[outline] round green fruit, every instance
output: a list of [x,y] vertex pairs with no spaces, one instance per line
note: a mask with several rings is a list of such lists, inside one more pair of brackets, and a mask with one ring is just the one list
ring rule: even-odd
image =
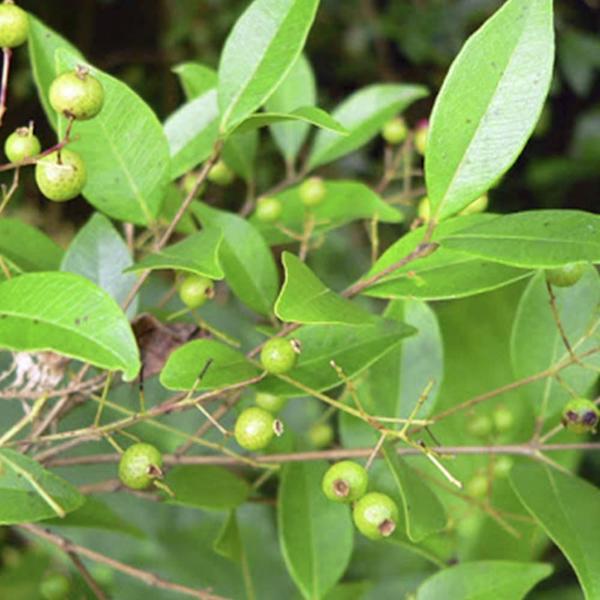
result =
[[505,406],[501,405],[501,406],[496,407],[492,414],[492,417],[496,431],[500,433],[504,433],[508,431],[513,427],[514,423],[514,415],[512,411]]
[[310,445],[314,448],[320,449],[330,446],[334,439],[334,431],[331,425],[325,421],[320,423],[317,423],[310,427],[308,434],[308,440]]
[[473,477],[467,482],[465,490],[468,495],[475,498],[482,498],[486,496],[488,492],[489,487],[489,483],[487,477],[483,474],[478,474]]
[[301,184],[298,190],[300,198],[304,206],[308,208],[313,208],[321,204],[325,198],[326,194],[326,187],[322,178],[318,177],[310,177]]
[[426,151],[427,141],[429,125],[427,120],[423,120],[418,123],[415,131],[414,140],[414,146],[418,153],[424,156]]
[[61,202],[73,199],[80,194],[86,184],[86,171],[85,164],[80,156],[74,152],[63,148],[59,151],[53,152],[43,157],[37,162],[35,170],[35,179],[38,187],[44,196],[50,200]]
[[78,66],[75,70],[64,73],[59,76],[52,82],[49,92],[49,100],[53,109],[59,113],[78,120],[88,120],[96,116],[102,109],[104,102],[104,90],[100,81],[90,74],[89,69],[84,66]]
[[546,281],[553,286],[562,287],[570,287],[576,284],[581,278],[585,272],[586,268],[586,263],[570,263],[557,268],[548,269],[545,271],[546,277]]
[[283,205],[279,199],[272,197],[263,197],[258,199],[255,212],[256,218],[263,223],[274,223],[280,219],[283,209]]
[[29,28],[28,16],[26,12],[14,4],[4,3],[0,5],[0,47],[5,48],[13,48],[21,45],[27,40]]
[[355,462],[346,460],[336,463],[329,468],[325,474],[322,481],[322,490],[327,498],[337,502],[348,503],[356,501],[363,497],[367,490],[368,482],[368,474],[365,468],[361,465]]
[[131,489],[138,490],[143,490],[148,488],[154,480],[162,476],[162,455],[158,449],[150,444],[142,443],[136,443],[131,446],[125,451],[121,457],[118,470],[119,478],[123,484]]
[[297,357],[297,352],[293,343],[289,340],[282,338],[272,338],[265,343],[261,351],[260,358],[262,366],[268,373],[277,374],[283,374],[288,372],[294,367]]
[[252,407],[244,410],[238,417],[236,421],[234,433],[237,443],[246,450],[255,451],[263,449],[270,443],[274,435],[279,432],[281,425],[279,421],[268,411],[258,407]]
[[287,398],[268,393],[262,392],[257,392],[255,400],[256,404],[261,408],[275,414],[282,410],[285,405],[287,401]]
[[494,476],[498,478],[506,478],[509,474],[514,462],[512,458],[508,456],[499,456],[495,462],[493,468]]
[[468,432],[472,435],[479,438],[486,438],[491,434],[493,426],[492,420],[489,416],[481,414],[483,415],[477,415],[470,419],[468,423],[467,428]]
[[196,275],[190,275],[183,280],[179,288],[179,295],[181,300],[188,308],[193,309],[201,307],[206,301],[214,296],[214,292],[213,281],[205,277]]
[[19,163],[40,153],[41,149],[41,145],[39,139],[34,135],[32,130],[28,127],[22,127],[13,132],[6,140],[4,148],[5,153],[10,162],[15,163]]
[[584,398],[577,398],[568,402],[564,408],[562,414],[562,424],[570,431],[579,434],[595,432],[600,418],[600,411],[596,405],[588,399]]
[[378,540],[390,536],[395,530],[398,519],[398,509],[394,501],[388,496],[384,494],[376,492],[372,492],[367,494],[357,501],[353,510],[353,520],[358,530],[365,536],[373,540]]
[[459,215],[464,215],[477,214],[485,211],[489,204],[489,199],[486,193],[475,200],[461,211],[460,211]]
[[59,573],[54,573],[46,576],[40,583],[39,591],[41,596],[44,600],[66,600],[68,599],[71,588],[70,580],[64,575]]
[[429,199],[426,195],[425,197],[421,198],[417,207],[417,214],[420,219],[425,222],[429,221],[431,214],[431,208]]
[[397,117],[384,124],[382,131],[382,136],[387,143],[394,145],[402,143],[407,138],[408,130],[405,121],[401,117]]
[[216,162],[210,170],[207,177],[209,181],[217,185],[222,186],[226,186],[230,185],[233,181],[235,177],[234,172],[226,165],[224,161],[220,160]]

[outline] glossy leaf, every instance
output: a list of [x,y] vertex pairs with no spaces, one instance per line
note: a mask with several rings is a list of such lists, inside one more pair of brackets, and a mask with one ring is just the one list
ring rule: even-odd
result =
[[0,480],[0,524],[5,525],[38,521],[57,516],[60,512],[62,516],[80,507],[84,501],[84,497],[71,484],[43,468],[39,463],[20,453],[7,448],[0,448],[0,466],[2,473]]
[[[379,222],[392,223],[401,222],[404,218],[401,212],[385,203],[375,192],[362,183],[351,181],[325,181],[326,195],[325,200],[313,210],[316,224],[314,230],[315,234],[320,234],[356,220],[372,218],[376,216]],[[277,195],[283,206],[283,212],[277,224],[288,230],[298,234],[302,234],[305,215],[305,210],[299,195],[299,187],[295,186]],[[275,225],[264,224],[259,222],[253,217],[250,221],[257,226],[269,244],[290,243],[291,237]]]
[[505,600],[522,600],[538,582],[550,576],[553,570],[551,565],[540,563],[512,562],[508,561],[479,561],[460,564],[440,571],[425,581],[417,591],[416,600],[446,600],[450,598],[454,600],[495,600],[501,598]]
[[220,248],[220,260],[228,284],[241,301],[260,314],[269,315],[278,291],[278,276],[273,257],[266,243],[260,234],[250,223],[234,214],[214,209],[204,204],[198,203],[193,206],[193,212],[206,227],[219,227],[223,233],[223,241]]
[[[352,377],[368,367],[414,332],[413,328],[405,324],[391,321],[382,321],[375,324],[361,327],[342,325],[307,325],[294,332],[293,337],[301,343],[302,350],[295,368],[289,373],[289,377],[303,385],[321,391],[337,386],[341,381],[331,365],[332,359],[343,370],[347,377]],[[272,375],[257,385],[260,390],[287,396],[303,395],[299,388]]]
[[600,215],[581,211],[565,210],[539,210],[509,214],[456,232],[443,241],[444,246],[479,257],[509,265],[527,268],[546,268],[559,266],[572,262],[600,262]]
[[191,100],[200,96],[211,89],[216,88],[218,81],[218,77],[215,70],[202,64],[194,62],[185,62],[175,66],[172,70],[178,76],[187,100]]
[[531,515],[561,550],[573,567],[587,599],[591,600],[600,597],[600,573],[597,568],[600,563],[600,546],[598,545],[596,524],[600,521],[600,492],[595,486],[573,475],[568,475],[538,463],[522,462],[514,466],[511,472],[511,483],[516,493]]
[[[161,384],[168,389],[175,390],[188,390],[192,389],[203,390],[217,388],[244,381],[260,374],[260,370],[246,359],[244,354],[214,340],[202,339],[189,342],[181,346],[171,353],[160,375]],[[198,377],[208,361],[212,361],[201,381],[197,381]]]
[[301,260],[289,252],[285,252],[282,257],[283,264],[285,271],[285,281],[275,305],[275,313],[277,317],[286,322],[321,324],[334,324],[365,325],[373,322],[375,318],[367,311],[329,289],[321,281]]
[[125,380],[129,381],[135,378],[140,368],[138,349],[128,321],[120,308],[108,294],[83,277],[69,273],[54,272],[25,274],[0,284],[0,347],[18,351],[35,351],[50,350],[91,364],[104,369],[123,371]]
[[[511,339],[511,356],[515,377],[519,379],[544,371],[569,356],[551,309],[544,273],[539,273],[529,284],[522,296],[514,322]],[[563,330],[578,355],[598,346],[597,340],[591,333],[599,322],[597,308],[600,302],[600,275],[590,266],[583,278],[572,288],[553,289]],[[597,374],[590,368],[575,364],[561,371],[559,380],[549,378],[531,383],[523,388],[522,393],[538,413],[549,415],[558,412],[571,397],[572,393],[586,395],[597,378]],[[596,353],[586,358],[587,365],[600,367],[600,356]]]
[[328,464],[324,462],[290,463],[284,467],[281,480],[278,499],[278,519],[280,542],[285,561],[291,576],[306,599],[322,598],[327,591],[333,587],[342,576],[349,562],[353,546],[353,527],[348,506],[330,502],[320,491],[321,481]]
[[392,446],[383,445],[382,451],[385,460],[390,471],[403,505],[406,527],[406,533],[409,539],[415,542],[421,541],[429,535],[442,530],[447,525],[447,518],[444,508],[436,495],[417,473],[402,459],[397,455]]
[[[83,276],[97,285],[110,295],[121,306],[136,282],[136,276],[123,274],[124,270],[133,263],[128,247],[108,219],[97,212],[80,230],[71,243],[62,261],[61,270],[67,272],[78,274]],[[135,315],[137,311],[137,300],[135,298],[128,311],[131,315]]]
[[404,84],[375,84],[362,89],[354,93],[337,107],[332,113],[332,117],[348,130],[350,134],[343,136],[335,133],[324,131],[319,132],[315,140],[308,163],[310,169],[333,161],[352,152],[367,143],[379,133],[384,123],[402,111],[415,101],[427,95],[427,91],[423,86]]
[[[459,298],[490,291],[530,276],[531,271],[499,264],[490,260],[476,258],[462,252],[454,251],[446,246],[446,239],[476,224],[489,222],[495,218],[491,213],[458,217],[441,223],[435,230],[432,241],[441,243],[441,247],[427,257],[413,261],[398,269],[364,291],[365,295],[383,298],[419,298],[425,300],[435,300]],[[426,232],[426,227],[421,227],[404,235],[379,258],[364,278],[369,277],[384,270],[404,258],[420,244]]]
[[58,268],[63,255],[63,250],[52,240],[39,230],[17,219],[3,218],[0,221],[0,256],[20,271],[35,271],[54,270]]
[[209,510],[229,510],[243,503],[249,495],[250,487],[244,480],[238,477],[228,470],[218,467],[206,465],[185,465],[175,467],[169,471],[165,478],[166,483],[175,495],[168,498],[167,503]]
[[433,211],[440,219],[458,212],[489,189],[515,161],[533,130],[541,112],[549,87],[552,75],[554,51],[552,0],[509,0],[468,40],[452,65],[434,105],[428,137],[425,164],[427,188]]
[[222,279],[224,275],[219,259],[219,251],[223,238],[222,234],[218,228],[210,228],[188,236],[180,242],[166,247],[159,252],[150,254],[126,270],[136,272],[145,270],[168,269],[189,272],[215,279]]
[[[304,55],[300,55],[289,73],[268,100],[265,106],[267,111],[288,113],[302,106],[313,106],[316,102],[316,86],[314,74],[311,65]],[[309,131],[309,125],[300,122],[296,123],[289,123],[271,124],[270,129],[276,144],[282,153],[285,160],[288,164],[292,164],[296,159]]]
[[335,132],[342,135],[346,135],[348,133],[344,127],[323,110],[317,107],[311,106],[304,106],[287,113],[283,112],[265,112],[257,113],[249,117],[238,126],[235,131],[241,133],[267,126],[275,123],[279,123],[289,121],[300,121],[317,127],[321,129]]
[[221,131],[228,132],[262,105],[285,78],[300,54],[317,11],[318,0],[254,0],[238,20],[226,40],[219,66],[219,104],[221,111]]

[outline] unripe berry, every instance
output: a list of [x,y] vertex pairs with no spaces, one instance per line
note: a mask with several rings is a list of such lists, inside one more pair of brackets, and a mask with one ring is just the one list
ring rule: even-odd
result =
[[272,338],[265,343],[262,349],[260,356],[261,363],[263,367],[268,373],[277,374],[283,374],[288,372],[294,367],[297,357],[297,351],[292,341],[282,338]]
[[488,492],[489,486],[489,482],[486,476],[480,473],[481,474],[477,474],[467,482],[465,489],[466,493],[470,496],[477,498],[482,498],[486,496]]
[[372,492],[367,494],[357,501],[353,510],[353,519],[356,526],[361,533],[372,540],[378,540],[391,535],[395,530],[398,519],[398,509],[394,501],[388,496],[384,494],[376,492]]
[[205,277],[197,275],[189,275],[184,279],[179,287],[179,295],[181,300],[188,308],[193,309],[201,307],[206,301],[214,296],[214,292],[213,281]]
[[397,117],[387,122],[383,127],[382,132],[383,139],[390,144],[394,145],[402,143],[407,138],[408,130],[405,121],[401,117]]
[[5,48],[13,48],[21,45],[27,40],[29,28],[28,16],[26,12],[14,4],[4,3],[0,5],[0,47]]
[[481,414],[483,415],[477,415],[470,419],[467,425],[467,429],[470,434],[476,437],[482,438],[486,438],[491,434],[493,426],[492,420],[489,416]]
[[251,451],[256,451],[265,448],[270,442],[275,434],[281,435],[282,431],[282,425],[270,412],[258,407],[252,407],[244,410],[238,417],[236,421],[234,433],[236,441],[241,447]]
[[283,209],[283,205],[279,199],[272,197],[263,197],[258,199],[255,212],[256,218],[263,223],[274,223],[280,219]]
[[162,477],[162,455],[158,449],[150,444],[142,443],[135,443],[126,450],[121,457],[118,470],[119,477],[122,483],[131,489],[138,490],[147,489],[155,479]]
[[428,120],[424,119],[424,120],[419,121],[416,128],[414,138],[414,146],[418,153],[424,156],[426,151],[427,141],[428,132],[429,126]]
[[332,444],[334,437],[334,431],[332,427],[329,423],[323,422],[321,423],[317,423],[310,427],[308,434],[308,440],[311,446],[318,449],[325,448]]
[[600,411],[596,405],[588,399],[584,398],[579,398],[571,400],[567,403],[563,410],[562,417],[562,423],[568,430],[578,434],[593,432],[595,433],[600,417]]
[[425,195],[419,202],[417,209],[417,213],[419,218],[425,222],[429,221],[431,214],[431,208],[429,198]]
[[80,120],[87,120],[96,116],[102,109],[104,102],[104,90],[100,81],[89,73],[89,69],[84,66],[78,66],[75,70],[61,74],[52,82],[49,92],[49,101],[54,110],[63,115]]
[[561,287],[570,287],[576,284],[581,278],[585,272],[586,268],[586,263],[570,263],[559,267],[545,270],[547,282],[554,286]]
[[287,402],[287,398],[264,392],[257,392],[255,400],[256,404],[261,408],[275,414],[282,410]]
[[226,165],[224,161],[220,160],[216,162],[210,170],[207,177],[209,181],[217,185],[222,186],[226,186],[230,185],[233,181],[235,177],[234,172]]
[[487,194],[484,194],[475,200],[461,211],[460,211],[459,215],[464,215],[477,214],[485,211],[488,207],[489,201]]
[[[185,194],[190,194],[195,187],[198,177],[198,173],[194,172],[188,172],[181,180],[181,188]],[[201,196],[204,190],[204,184],[202,184],[196,192],[196,197]]]
[[500,433],[505,433],[513,427],[514,421],[514,416],[512,411],[508,408],[504,406],[497,406],[492,415],[493,420],[496,431]]
[[301,184],[298,190],[300,198],[304,206],[308,208],[313,208],[321,204],[326,195],[326,188],[323,179],[319,177],[310,177]]
[[494,476],[498,478],[504,478],[508,476],[513,465],[513,459],[508,456],[500,456],[495,462],[493,468]]
[[365,468],[361,465],[355,462],[346,460],[337,463],[331,466],[324,475],[322,482],[322,490],[327,498],[336,502],[349,503],[360,499],[366,492],[368,484],[368,474]]
[[83,189],[86,182],[86,171],[85,164],[80,156],[74,152],[63,148],[59,151],[46,155],[37,162],[35,170],[35,179],[38,187],[45,197],[51,200],[60,202],[74,199]]
[[70,580],[64,575],[59,573],[53,573],[45,577],[40,583],[39,591],[41,596],[44,600],[68,600],[69,595],[71,588]]
[[6,140],[4,148],[5,153],[10,162],[15,163],[19,163],[28,158],[35,156],[41,152],[41,145],[39,139],[34,135],[32,130],[28,127],[22,127],[13,132]]

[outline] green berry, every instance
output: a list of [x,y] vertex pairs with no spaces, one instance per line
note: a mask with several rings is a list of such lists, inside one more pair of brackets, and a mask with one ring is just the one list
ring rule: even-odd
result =
[[397,117],[387,122],[383,127],[382,132],[383,139],[390,144],[394,145],[402,143],[407,138],[408,130],[405,121],[401,117]]
[[226,186],[230,185],[233,181],[235,177],[234,172],[226,165],[224,161],[220,160],[216,162],[210,170],[207,177],[209,181],[217,185],[222,186]]
[[[186,194],[190,194],[193,190],[195,188],[198,177],[198,173],[194,172],[189,172],[180,180],[182,190]],[[202,184],[196,192],[196,197],[201,196],[204,190],[204,184]]]
[[562,287],[570,287],[576,284],[581,278],[585,272],[586,268],[586,263],[570,263],[557,268],[548,269],[545,271],[546,277],[546,281],[553,286]]
[[501,405],[501,406],[496,407],[492,415],[492,417],[496,431],[500,433],[504,433],[508,431],[513,427],[514,423],[514,417],[513,413],[510,409],[505,406]]
[[329,423],[323,422],[321,423],[317,423],[310,427],[308,434],[308,440],[311,446],[318,449],[325,448],[331,445],[334,439],[334,431],[332,427]]
[[467,482],[465,489],[466,493],[470,496],[477,498],[482,498],[486,496],[488,492],[489,487],[489,483],[487,477],[483,474],[477,474]]
[[49,92],[49,101],[54,110],[60,114],[80,120],[93,119],[101,110],[104,103],[104,89],[99,80],[89,73],[89,69],[84,66],[78,66],[75,70],[64,73],[56,78],[51,84]]
[[326,188],[323,179],[319,177],[310,177],[301,184],[298,190],[300,198],[304,206],[308,208],[313,208],[321,204],[326,195]]
[[274,414],[275,414],[282,410],[285,405],[287,401],[287,398],[264,392],[260,392],[256,394],[255,403],[256,401],[257,406]]
[[493,468],[494,476],[498,478],[504,478],[508,476],[513,465],[513,459],[508,456],[499,456],[495,462]]
[[201,307],[206,301],[214,296],[214,292],[213,281],[205,277],[196,275],[190,275],[183,280],[179,288],[179,295],[181,300],[188,308],[193,309]]
[[361,465],[355,462],[346,460],[337,463],[331,466],[324,475],[322,482],[322,489],[326,497],[331,500],[338,502],[347,503],[353,502],[363,497],[366,492],[368,484],[368,474],[365,468]]
[[119,477],[122,483],[128,487],[135,490],[140,490],[147,489],[155,479],[162,477],[162,455],[158,449],[150,444],[142,443],[136,443],[131,446],[125,451],[121,457],[118,470]]
[[427,120],[421,120],[417,125],[414,137],[414,146],[418,153],[424,156],[426,151],[427,141],[429,125]]
[[57,573],[47,575],[41,582],[39,589],[41,597],[45,600],[67,600],[68,598],[71,587],[70,580],[65,575]]
[[262,349],[260,356],[261,363],[263,367],[268,373],[277,374],[283,374],[288,372],[294,367],[297,357],[297,351],[292,341],[282,338],[272,338],[265,343]]
[[283,209],[283,205],[279,199],[272,197],[263,197],[258,199],[255,212],[257,219],[264,223],[274,223],[280,219]]
[[276,419],[270,412],[258,407],[252,407],[244,410],[238,417],[236,421],[234,433],[237,443],[243,448],[252,451],[260,450],[266,447],[271,441],[275,434],[281,435],[281,422]]
[[431,208],[429,198],[425,195],[419,202],[417,209],[417,213],[419,218],[425,222],[429,221],[431,214]]
[[34,135],[32,130],[28,127],[22,127],[13,132],[6,140],[4,148],[5,153],[10,162],[15,163],[19,163],[28,158],[35,156],[41,152],[41,145],[39,139]]
[[74,152],[63,148],[45,156],[37,162],[35,170],[35,179],[39,189],[48,200],[61,202],[73,199],[83,190],[86,182],[86,171],[85,164],[80,156]]
[[394,531],[396,527],[398,519],[398,509],[394,501],[388,496],[384,494],[376,492],[372,492],[367,494],[357,501],[353,510],[353,519],[356,526],[363,535],[373,540],[378,540],[391,535]]
[[596,405],[588,399],[584,398],[577,398],[568,402],[564,408],[562,414],[562,423],[568,430],[579,434],[595,432],[600,418],[600,411]]
[[14,4],[4,3],[0,5],[0,47],[5,48],[13,48],[21,45],[27,40],[29,28],[28,16],[26,12]]
[[484,194],[475,200],[461,211],[460,211],[459,215],[464,215],[477,214],[485,211],[488,207],[489,201],[487,194]]
[[480,438],[486,438],[491,434],[493,426],[492,420],[489,416],[485,415],[478,415],[469,420],[467,427],[468,432],[473,436]]

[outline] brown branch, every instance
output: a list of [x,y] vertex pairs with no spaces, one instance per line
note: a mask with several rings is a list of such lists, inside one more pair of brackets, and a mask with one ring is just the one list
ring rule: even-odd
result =
[[8,83],[12,54],[11,48],[3,48],[3,60],[2,75],[0,89],[0,127],[2,124],[3,118],[7,108],[7,103]]
[[108,600],[108,597],[90,573],[79,557],[77,553],[73,551],[68,551],[67,554],[87,584],[97,600]]

